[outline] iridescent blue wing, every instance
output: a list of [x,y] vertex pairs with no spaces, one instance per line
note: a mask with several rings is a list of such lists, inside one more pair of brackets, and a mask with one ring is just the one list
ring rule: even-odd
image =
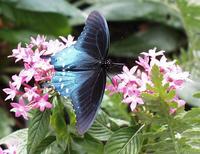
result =
[[51,57],[51,64],[53,64],[56,71],[61,71],[74,70],[85,69],[89,69],[95,67],[98,62],[95,58],[92,57],[82,50],[77,50],[73,45],[61,51],[56,53],[56,54]]
[[109,30],[105,18],[98,13],[97,11],[93,11],[88,17],[86,21],[85,26],[76,43],[68,48],[66,48],[63,50],[57,53],[51,57],[51,62],[56,70],[71,69],[92,68],[100,61],[105,60],[107,57],[108,50],[110,41]]
[[109,31],[107,23],[104,17],[96,11],[93,11],[88,17],[86,21],[85,26],[81,34],[78,39],[77,43],[75,44],[75,48],[80,49],[78,50],[83,50],[88,54],[93,57],[99,60],[102,60],[106,58],[108,52],[110,41]]
[[56,90],[63,96],[69,97],[72,101],[73,107],[75,111],[77,123],[76,124],[77,129],[79,133],[79,134],[83,134],[89,129],[93,122],[98,109],[102,100],[105,88],[106,78],[106,74],[104,69],[101,69],[97,70],[77,71],[73,72],[69,71],[70,72],[56,72],[54,78],[52,79],[52,83],[55,87]]
[[83,31],[79,37],[76,43],[70,47],[63,50],[57,53],[51,57],[51,64],[54,65],[56,72],[52,79],[52,83],[56,90],[63,96],[69,97],[72,101],[73,107],[75,111],[76,115],[77,123],[77,129],[80,134],[82,134],[86,132],[92,124],[96,114],[97,110],[99,107],[104,93],[106,80],[106,74],[104,69],[101,65],[102,60],[106,60],[108,50],[109,46],[109,32],[107,24],[105,19],[97,11],[93,11],[88,17]]

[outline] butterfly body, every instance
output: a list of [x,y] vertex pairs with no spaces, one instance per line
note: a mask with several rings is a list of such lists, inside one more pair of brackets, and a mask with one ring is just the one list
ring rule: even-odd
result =
[[63,96],[71,99],[76,116],[77,121],[76,126],[79,134],[83,134],[89,129],[93,122],[103,97],[105,89],[106,79],[106,72],[110,65],[110,61],[106,59],[109,46],[109,32],[107,24],[105,19],[98,12],[94,11],[87,18],[85,26],[76,43],[67,48],[57,53],[51,57],[51,64],[54,65],[55,73],[52,79],[52,84],[55,88],[55,90]]

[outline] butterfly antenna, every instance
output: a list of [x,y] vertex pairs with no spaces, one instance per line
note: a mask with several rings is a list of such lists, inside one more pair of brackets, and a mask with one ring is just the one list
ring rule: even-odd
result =
[[113,65],[120,66],[124,66],[126,64],[122,63],[112,63]]

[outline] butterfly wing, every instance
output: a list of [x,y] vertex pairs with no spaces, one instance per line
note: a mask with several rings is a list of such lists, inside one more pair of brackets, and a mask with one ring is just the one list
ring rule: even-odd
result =
[[98,13],[97,11],[92,11],[94,12],[91,12],[86,21],[85,26],[76,43],[68,48],[66,48],[63,50],[57,53],[51,57],[51,62],[56,70],[67,70],[71,69],[92,68],[101,61],[106,59],[110,42],[109,30],[105,18]]
[[96,113],[99,107],[102,100],[105,88],[106,80],[106,74],[104,68],[101,67],[102,60],[106,60],[108,50],[109,46],[109,32],[107,24],[105,19],[97,11],[93,11],[88,17],[84,28],[76,43],[70,47],[65,49],[60,52],[56,53],[51,59],[51,64],[53,64],[56,71],[55,75],[52,79],[52,83],[56,90],[63,96],[69,97],[72,101],[73,107],[75,111],[76,115],[77,122],[76,124],[78,132],[82,134],[86,132],[92,124],[95,118]]
[[94,12],[91,12],[86,21],[85,26],[75,45],[75,48],[79,50],[83,50],[89,55],[97,59],[102,60],[106,58],[107,56],[108,51],[110,43],[110,39],[108,26],[106,21],[104,17],[98,12],[96,11],[92,11]]
[[63,96],[69,97],[72,101],[73,107],[75,111],[77,123],[76,124],[77,129],[79,133],[79,134],[83,134],[89,129],[93,122],[98,109],[102,100],[105,89],[106,79],[106,74],[104,69],[99,69],[101,70],[90,70],[84,71],[70,72],[57,72],[52,80],[52,83],[60,94]]

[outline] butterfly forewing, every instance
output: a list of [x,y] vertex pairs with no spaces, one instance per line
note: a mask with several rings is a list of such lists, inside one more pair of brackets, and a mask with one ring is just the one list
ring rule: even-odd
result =
[[85,24],[83,31],[79,37],[77,43],[75,44],[75,48],[82,50],[83,50],[87,53],[93,57],[97,59],[101,59],[101,60],[106,58],[109,46],[110,40],[109,32],[108,28],[107,23],[104,17],[100,15],[97,11],[93,11],[88,17]]

